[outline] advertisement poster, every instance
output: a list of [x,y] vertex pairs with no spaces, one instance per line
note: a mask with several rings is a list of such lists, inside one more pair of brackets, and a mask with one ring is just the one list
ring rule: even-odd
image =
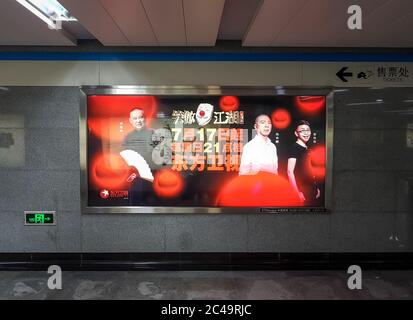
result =
[[200,95],[87,95],[87,205],[93,207],[204,207],[213,208],[236,207],[275,208],[304,207],[325,208],[326,144],[326,96],[252,95],[227,96]]

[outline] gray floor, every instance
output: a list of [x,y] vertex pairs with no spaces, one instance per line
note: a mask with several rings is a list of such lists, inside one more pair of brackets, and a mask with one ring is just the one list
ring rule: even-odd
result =
[[49,290],[47,284],[48,274],[44,272],[28,272],[2,271],[0,275],[0,299],[254,299],[395,299],[413,299],[413,271],[364,271],[362,279],[363,289],[351,291],[347,287],[347,279],[349,275],[344,271],[189,271],[182,272],[166,271],[92,272],[76,272],[64,271],[62,277],[62,290]]

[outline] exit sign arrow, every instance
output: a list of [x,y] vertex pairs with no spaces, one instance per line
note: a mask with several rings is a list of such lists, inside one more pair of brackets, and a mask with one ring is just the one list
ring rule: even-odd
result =
[[345,71],[349,68],[348,67],[344,67],[340,69],[336,74],[337,77],[344,82],[348,82],[349,81],[345,78],[348,77],[352,77],[353,75],[353,73],[351,72],[347,72]]

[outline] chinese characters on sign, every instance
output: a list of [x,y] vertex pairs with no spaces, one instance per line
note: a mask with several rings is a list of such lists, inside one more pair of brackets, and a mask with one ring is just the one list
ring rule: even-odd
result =
[[[227,112],[221,111],[219,112],[215,111],[214,114],[214,120],[213,124],[244,124],[244,111],[231,111]],[[196,123],[195,117],[196,113],[192,111],[184,110],[173,110],[172,114],[172,118],[175,124],[179,124],[190,125]]]
[[[196,112],[185,110],[172,110],[172,120],[177,127],[172,128],[173,137],[171,147],[173,152],[172,163],[172,170],[181,171],[238,171],[242,149],[247,132],[244,134],[246,130],[231,128],[184,128],[183,125],[193,125],[196,121]],[[244,124],[244,111],[213,111],[214,125],[223,125]]]
[[191,128],[172,128],[173,133],[172,152],[173,150],[172,165],[172,170],[181,171],[238,171],[240,163],[242,148],[245,143],[244,139],[247,137],[247,129],[231,128],[203,128],[199,129]]
[[383,81],[394,82],[403,82],[403,81],[408,79],[409,77],[409,71],[407,67],[405,66],[381,66],[377,68],[377,78],[383,80]]
[[396,83],[394,84],[405,83],[411,80],[411,72],[408,65],[355,65],[350,67],[346,66],[341,67],[336,74],[336,76],[341,82],[339,83],[355,83],[360,84],[371,85],[375,83]]

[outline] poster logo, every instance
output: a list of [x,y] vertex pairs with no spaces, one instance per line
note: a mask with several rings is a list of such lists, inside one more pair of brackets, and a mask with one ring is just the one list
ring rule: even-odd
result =
[[110,191],[106,189],[102,189],[99,194],[102,199],[115,198],[120,198],[127,199],[128,197],[128,192],[127,190],[115,191],[112,190]]
[[103,190],[101,190],[99,195],[101,195],[99,196],[103,199],[105,199],[109,198],[109,191],[105,189]]
[[198,124],[198,125],[203,126],[207,125],[211,120],[212,118],[213,109],[214,109],[213,105],[206,103],[201,103],[200,105],[199,103],[196,113],[196,120]]

